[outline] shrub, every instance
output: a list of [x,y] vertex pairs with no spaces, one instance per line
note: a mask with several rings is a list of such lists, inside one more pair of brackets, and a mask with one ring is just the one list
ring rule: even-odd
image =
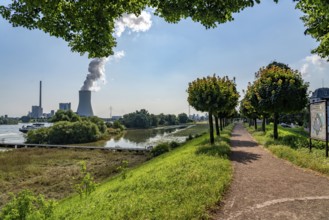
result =
[[186,139],[186,141],[192,140],[193,138],[193,137],[190,133],[189,135]]
[[48,143],[49,135],[50,128],[41,128],[36,130],[31,130],[27,133],[26,142],[27,143],[44,144]]
[[42,194],[36,197],[31,191],[27,190],[23,190],[15,196],[16,195],[12,195],[12,199],[3,207],[0,213],[0,219],[13,220],[20,220],[31,219],[35,220],[42,219],[49,219],[53,215],[53,211],[56,204],[54,200],[45,200]]
[[117,121],[114,121],[112,126],[113,126],[114,129],[120,129],[121,131],[125,129],[124,125],[121,124],[119,120],[115,120]]
[[157,156],[158,156],[167,152],[169,152],[169,144],[167,143],[163,143],[159,144],[152,149],[151,152],[152,156],[156,157]]
[[126,179],[127,175],[127,171],[129,162],[127,160],[123,160],[121,163],[121,164],[117,169],[121,174],[121,176],[123,180]]
[[174,149],[180,146],[180,144],[178,142],[172,141],[169,143],[170,148],[173,149]]
[[75,185],[75,188],[78,193],[80,196],[80,198],[83,198],[83,196],[87,197],[88,196],[94,191],[96,190],[97,185],[94,181],[94,179],[90,173],[88,171],[87,173],[86,163],[85,161],[81,161],[80,164],[80,172],[82,176],[81,182],[80,183]]

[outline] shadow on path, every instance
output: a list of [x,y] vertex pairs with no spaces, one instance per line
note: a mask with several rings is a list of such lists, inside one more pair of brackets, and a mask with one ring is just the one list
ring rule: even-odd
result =
[[232,151],[232,153],[230,157],[231,161],[235,161],[236,162],[245,164],[250,163],[254,161],[258,160],[262,157],[260,156],[262,155],[253,153],[242,151]]
[[238,140],[233,140],[231,141],[231,145],[234,149],[234,147],[257,147],[258,145],[258,144],[252,141]]
[[240,134],[234,133],[230,135],[233,137],[242,136]]

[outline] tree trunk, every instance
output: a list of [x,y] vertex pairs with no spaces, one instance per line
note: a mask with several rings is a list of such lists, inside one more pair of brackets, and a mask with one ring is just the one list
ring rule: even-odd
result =
[[249,119],[249,127],[253,126],[252,125],[252,119]]
[[274,132],[273,130],[274,139],[278,139],[278,115],[279,117],[278,113],[274,113]]
[[209,126],[210,130],[209,128],[210,132],[210,143],[213,144],[214,144],[214,140],[213,127],[212,113],[213,112],[209,111]]
[[265,130],[266,118],[267,117],[263,116],[262,127],[262,131],[265,132]]
[[218,116],[213,116],[215,117],[215,121],[216,135],[219,136],[220,136],[220,134],[218,122]]
[[256,132],[257,130],[257,118],[255,118],[254,121],[254,126]]
[[223,121],[222,120],[224,119],[220,118],[219,120],[220,122],[220,128],[221,132],[223,129]]

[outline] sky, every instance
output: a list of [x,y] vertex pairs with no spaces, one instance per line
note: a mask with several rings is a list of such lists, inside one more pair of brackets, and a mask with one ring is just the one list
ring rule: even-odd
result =
[[[277,4],[267,0],[260,4],[234,15],[234,21],[223,24],[214,29],[206,29],[200,24],[187,19],[175,24],[166,23],[163,19],[153,15],[150,10],[143,12],[142,17],[137,18],[130,15],[118,20],[116,28],[117,44],[115,55],[103,60],[99,80],[93,86],[92,103],[94,114],[101,117],[110,117],[110,107],[113,115],[123,115],[143,108],[154,114],[164,113],[171,114],[188,113],[187,92],[188,83],[197,78],[215,74],[222,76],[236,77],[238,91],[243,96],[242,90],[246,89],[248,82],[254,82],[254,73],[274,60],[285,63],[301,72],[305,81],[310,83],[309,91],[313,91],[322,86],[329,87],[328,63],[316,55],[311,54],[311,50],[319,44],[309,36],[304,35],[305,28],[300,18],[303,14],[295,8],[293,1],[281,1]],[[91,60],[87,56],[72,52],[65,41],[48,35],[38,30],[29,30],[19,27],[12,27],[5,19],[0,18],[0,115],[7,115],[11,117],[27,115],[33,105],[39,105],[39,81],[42,80],[43,86],[42,107],[46,113],[58,109],[60,103],[70,102],[73,112],[77,110],[79,100],[79,91],[85,82]],[[198,113],[191,107],[191,114]]]

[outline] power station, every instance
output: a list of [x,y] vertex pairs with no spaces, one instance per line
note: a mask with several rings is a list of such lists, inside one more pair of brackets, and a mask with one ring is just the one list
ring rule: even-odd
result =
[[32,110],[30,116],[33,118],[41,118],[43,115],[42,100],[42,81],[40,81],[39,94],[39,106],[32,106]]
[[78,115],[83,116],[89,117],[90,116],[94,116],[91,103],[91,91],[89,90],[80,90],[79,93],[79,103],[78,107],[77,112]]

